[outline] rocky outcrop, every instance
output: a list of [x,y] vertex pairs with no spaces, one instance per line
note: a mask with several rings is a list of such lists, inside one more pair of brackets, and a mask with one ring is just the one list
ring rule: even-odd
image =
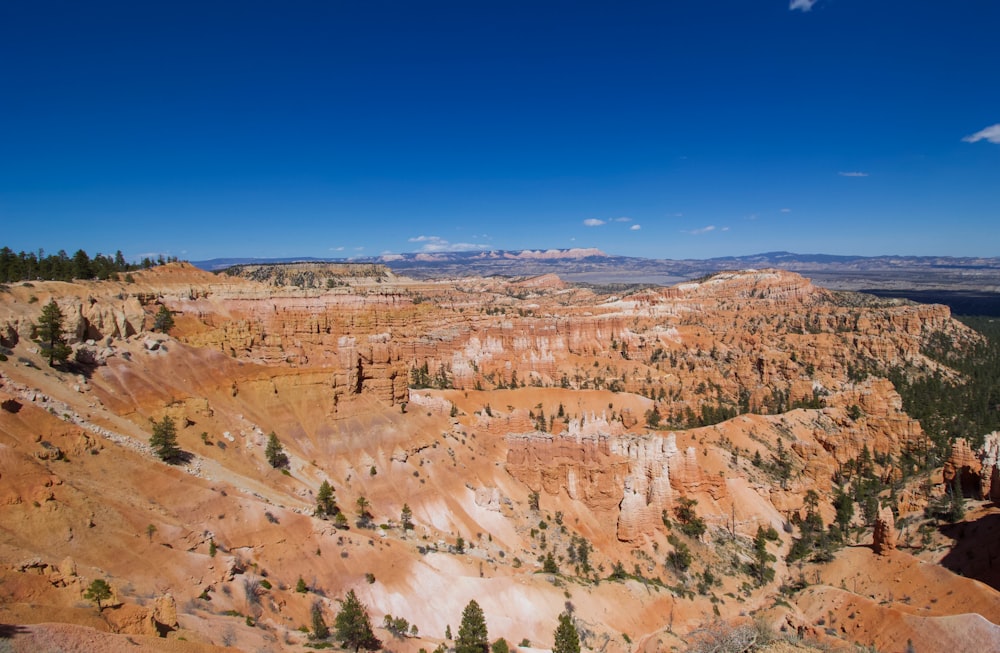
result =
[[967,440],[963,438],[956,439],[952,447],[952,453],[943,466],[943,480],[947,487],[953,487],[956,483],[966,497],[997,501],[1000,497],[1000,431],[985,435],[983,444],[978,450],[973,450]]
[[507,469],[511,475],[533,490],[555,495],[562,493],[574,500],[580,501],[595,511],[614,512],[622,500],[625,479],[629,472],[628,462],[610,452],[609,436],[572,437],[534,432],[525,434],[513,434],[507,437]]
[[105,618],[111,627],[112,632],[123,634],[163,637],[171,631],[177,629],[178,623],[176,603],[172,595],[168,593],[156,598],[151,606],[141,606],[128,604],[105,611]]
[[649,435],[644,437],[627,440],[615,440],[611,450],[629,461],[629,473],[624,480],[623,494],[617,525],[617,538],[622,541],[636,540],[641,534],[650,532],[662,522],[662,513],[672,505],[673,492],[670,470],[671,461],[681,458],[674,436]]
[[690,447],[682,453],[678,448],[675,434],[630,435],[622,432],[620,423],[591,415],[586,421],[571,420],[567,431],[557,436],[538,432],[508,435],[507,470],[533,490],[542,490],[551,495],[563,493],[573,500],[582,501],[590,510],[616,513],[617,536],[620,541],[633,541],[661,526],[663,512],[672,509],[675,496],[704,491],[718,498],[725,494],[724,479],[704,474],[697,461],[696,451]]
[[881,555],[896,548],[897,540],[897,534],[894,521],[894,516],[890,507],[884,506],[879,509],[873,530],[873,548],[875,552]]
[[985,436],[984,444],[980,451],[980,459],[982,466],[980,473],[981,488],[983,498],[996,502],[1000,501],[1000,432],[995,431]]

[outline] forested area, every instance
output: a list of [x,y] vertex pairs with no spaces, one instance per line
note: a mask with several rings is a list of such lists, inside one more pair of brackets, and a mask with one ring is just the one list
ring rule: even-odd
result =
[[65,281],[95,279],[105,280],[118,273],[150,268],[176,259],[176,257],[165,258],[161,255],[155,259],[145,257],[138,263],[128,263],[120,250],[111,256],[98,253],[92,258],[83,250],[78,250],[71,258],[63,249],[55,254],[46,255],[41,249],[36,252],[14,252],[8,247],[3,247],[0,251],[0,283],[8,283],[22,281],[51,280]]
[[983,340],[971,349],[960,350],[943,334],[932,339],[923,350],[924,354],[958,372],[962,379],[955,381],[938,372],[916,377],[911,371],[901,368],[890,369],[887,375],[901,395],[906,412],[919,421],[932,442],[932,452],[939,462],[946,457],[955,438],[964,437],[976,448],[982,444],[984,435],[1000,428],[1000,319],[988,317],[960,317],[961,321],[984,336]]

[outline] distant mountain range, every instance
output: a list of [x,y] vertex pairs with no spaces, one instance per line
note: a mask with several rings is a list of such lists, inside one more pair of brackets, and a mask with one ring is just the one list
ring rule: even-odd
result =
[[553,273],[568,281],[598,284],[671,284],[728,269],[777,268],[798,272],[825,286],[838,289],[905,288],[926,290],[955,289],[1000,292],[1000,258],[917,256],[854,256],[819,254],[800,254],[781,251],[734,257],[672,260],[609,255],[597,249],[507,250],[394,254],[346,259],[307,257],[285,258],[223,258],[192,262],[203,270],[218,271],[238,264],[275,264],[295,262],[321,262],[382,263],[398,274],[418,278],[480,276],[530,276]]

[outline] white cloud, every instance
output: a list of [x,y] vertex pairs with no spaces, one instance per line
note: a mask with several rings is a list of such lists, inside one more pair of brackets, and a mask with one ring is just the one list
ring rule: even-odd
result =
[[637,224],[630,226],[630,230],[635,231],[637,231],[641,229],[641,225]]
[[487,244],[465,243],[453,243],[437,236],[428,236],[420,235],[420,236],[408,238],[408,242],[422,244],[420,250],[427,253],[457,251],[468,251],[487,250],[492,247]]
[[333,247],[329,248],[329,251],[339,252],[340,251],[344,251],[345,247],[341,246],[337,247]]
[[588,218],[583,221],[583,225],[590,227],[595,227],[604,225],[605,221],[600,219],[592,218]]
[[870,173],[859,171],[842,171],[837,174],[844,177],[868,177]]
[[626,223],[632,221],[632,219],[628,217],[619,217],[614,219],[615,222],[622,222]]
[[792,209],[788,208],[783,208],[779,210],[782,213],[790,213]]
[[726,226],[724,227],[722,227],[721,230],[723,232],[728,232],[730,229],[730,227]]
[[702,228],[691,230],[681,232],[696,236],[706,234],[715,231],[716,227],[713,225],[709,225]]
[[804,12],[810,11],[814,5],[819,1],[817,0],[791,0],[789,8],[791,10],[800,10]]
[[985,128],[974,134],[967,136],[962,139],[964,142],[973,143],[977,142],[981,140],[986,140],[994,144],[1000,144],[1000,123]]

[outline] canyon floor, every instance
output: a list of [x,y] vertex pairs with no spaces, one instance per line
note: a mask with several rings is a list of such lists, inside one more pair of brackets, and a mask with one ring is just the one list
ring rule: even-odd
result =
[[[679,285],[611,295],[567,284],[556,276],[409,280],[379,266],[297,265],[244,267],[239,276],[210,273],[175,262],[114,281],[18,283],[0,291],[0,651],[308,651],[314,605],[332,621],[349,589],[363,601],[386,649],[400,653],[448,647],[470,599],[482,605],[490,635],[523,650],[550,649],[560,612],[571,611],[585,649],[604,652],[689,650],[716,632],[753,627],[762,650],[984,651],[1000,647],[1000,509],[995,434],[981,450],[957,442],[951,458],[916,474],[903,462],[927,455],[929,436],[905,410],[886,370],[954,377],[958,374],[927,354],[928,344],[945,340],[961,351],[980,337],[942,307],[827,290],[790,271],[730,271]],[[811,518],[828,534],[838,518],[835,498],[870,477],[879,481],[874,505],[854,502],[834,541],[790,563],[785,560]],[[41,311],[52,299],[60,306],[74,355],[66,366],[51,367],[32,336]],[[962,520],[949,526],[925,517],[925,509],[958,485],[971,488]],[[186,460],[172,465],[158,459],[149,444],[152,427],[170,417]],[[331,484],[341,519],[315,514],[322,482]],[[113,594],[100,610],[83,595],[94,579],[107,580]],[[287,463],[273,468],[265,453],[272,432],[283,446]],[[413,630],[401,636],[382,628],[387,615],[405,618]],[[152,329],[161,306],[175,322],[167,334]]]

